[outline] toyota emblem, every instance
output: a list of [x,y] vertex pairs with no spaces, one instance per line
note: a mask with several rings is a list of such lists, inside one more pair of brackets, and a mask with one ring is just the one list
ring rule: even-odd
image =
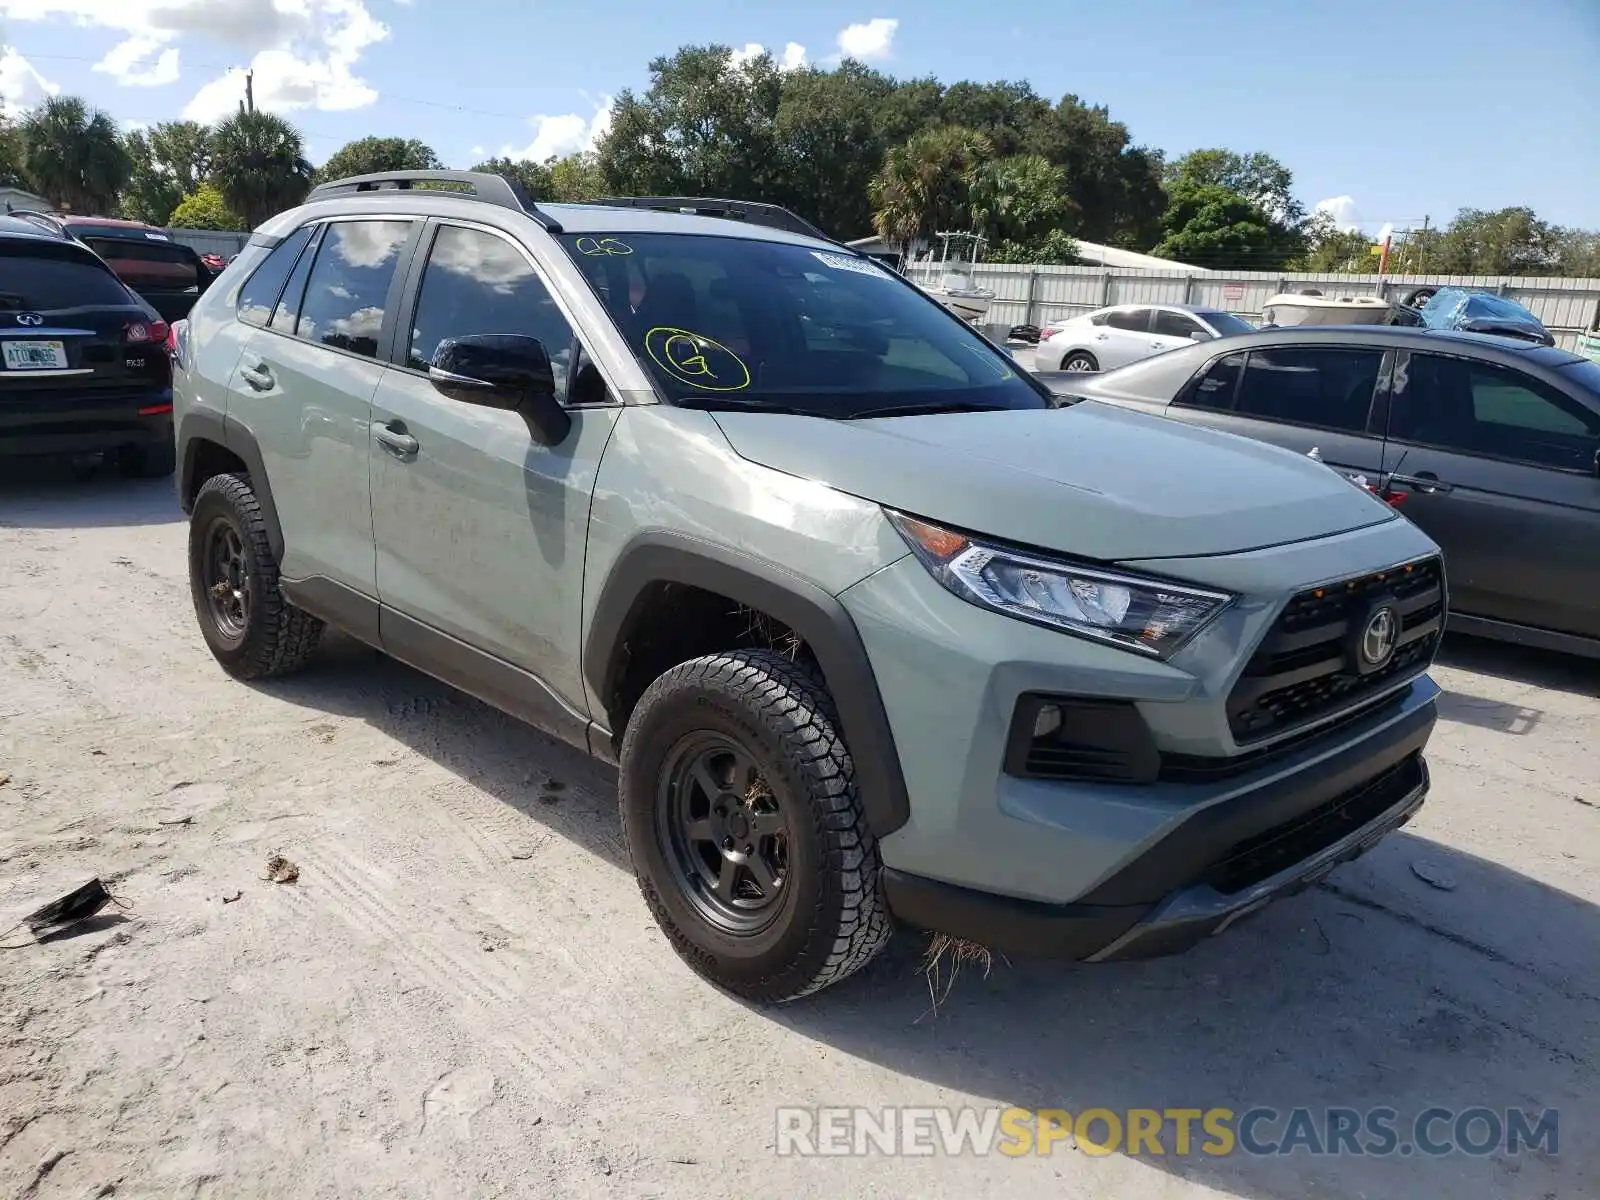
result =
[[1359,651],[1363,666],[1368,670],[1377,670],[1388,662],[1395,650],[1399,632],[1398,615],[1393,607],[1385,605],[1376,609],[1368,618],[1359,643]]
[[44,317],[40,314],[32,312],[23,312],[16,315],[16,320],[19,325],[36,326],[41,326],[44,322]]

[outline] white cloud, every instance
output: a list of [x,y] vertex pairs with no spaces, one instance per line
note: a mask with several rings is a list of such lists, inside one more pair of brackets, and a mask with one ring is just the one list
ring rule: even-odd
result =
[[[789,41],[785,46],[781,54],[773,53],[779,71],[793,71],[805,65],[806,57],[806,48],[797,42]],[[735,49],[731,56],[731,65],[738,67],[768,52],[764,44],[752,42],[739,49]]]
[[35,106],[47,97],[57,95],[60,91],[59,85],[47,79],[13,47],[7,46],[0,52],[0,113],[11,114]]
[[1353,198],[1347,194],[1317,201],[1313,208],[1314,212],[1327,214],[1342,232],[1354,231],[1360,227],[1360,213]]
[[1377,233],[1375,240],[1380,244],[1384,241],[1392,236],[1396,231],[1393,223],[1385,222]]
[[897,31],[899,23],[898,19],[875,17],[865,22],[851,24],[837,34],[837,44],[842,57],[867,62],[888,58],[891,52],[893,39]]
[[165,46],[165,39],[160,36],[135,35],[118,44],[92,67],[94,71],[110,74],[120,83],[126,86],[162,86],[176,82],[179,77],[179,49]]
[[533,141],[523,148],[503,147],[501,155],[514,160],[526,160],[542,163],[553,157],[563,157],[578,152],[591,150],[610,131],[612,120],[612,98],[605,95],[592,116],[586,117],[579,114],[538,115],[529,119],[535,130]]
[[[120,31],[126,38],[95,67],[128,86],[161,86],[179,78],[179,43],[187,37],[198,37],[249,52],[257,107],[271,112],[309,108],[338,112],[372,104],[379,94],[355,71],[366,49],[390,36],[388,27],[372,15],[367,0],[0,0],[0,15],[14,21],[65,20],[79,26]],[[242,74],[232,70],[202,86],[183,111],[186,118],[209,121],[233,114],[244,94]]]

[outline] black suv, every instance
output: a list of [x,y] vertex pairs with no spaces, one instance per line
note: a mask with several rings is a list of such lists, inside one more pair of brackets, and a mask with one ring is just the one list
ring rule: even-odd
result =
[[174,469],[171,370],[167,347],[169,327],[150,304],[129,289],[99,256],[79,242],[23,217],[0,216],[0,456],[108,454],[126,474],[150,478],[170,475]]

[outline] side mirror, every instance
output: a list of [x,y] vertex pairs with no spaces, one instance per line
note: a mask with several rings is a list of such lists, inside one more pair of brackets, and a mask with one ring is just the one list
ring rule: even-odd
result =
[[1189,334],[1189,339],[1195,343],[1202,343],[1213,340],[1213,335],[1209,332],[1197,330]]
[[523,416],[533,436],[544,445],[558,445],[568,434],[573,420],[557,399],[553,368],[547,351],[540,339],[518,334],[484,334],[445,339],[437,348],[429,368],[429,378],[440,393],[459,402],[516,412]]

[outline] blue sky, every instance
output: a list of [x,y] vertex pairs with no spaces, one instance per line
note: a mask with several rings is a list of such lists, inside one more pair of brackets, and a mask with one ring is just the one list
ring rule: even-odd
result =
[[0,0],[0,100],[14,110],[53,90],[83,95],[125,123],[223,115],[242,94],[242,66],[254,65],[257,104],[283,112],[305,131],[310,157],[319,161],[345,141],[370,133],[418,136],[458,167],[484,154],[561,152],[579,147],[604,129],[606,100],[623,88],[647,86],[649,59],[690,43],[758,44],[813,64],[847,51],[897,76],[1026,80],[1051,99],[1068,92],[1108,108],[1139,140],[1176,154],[1205,145],[1269,151],[1291,166],[1304,202],[1328,201],[1343,220],[1369,230],[1448,221],[1458,208],[1528,204],[1555,222],[1600,229],[1600,0],[1204,0],[1119,0],[1114,4],[977,5],[949,0],[817,0],[755,8],[701,0],[665,5],[632,0],[159,0]]

